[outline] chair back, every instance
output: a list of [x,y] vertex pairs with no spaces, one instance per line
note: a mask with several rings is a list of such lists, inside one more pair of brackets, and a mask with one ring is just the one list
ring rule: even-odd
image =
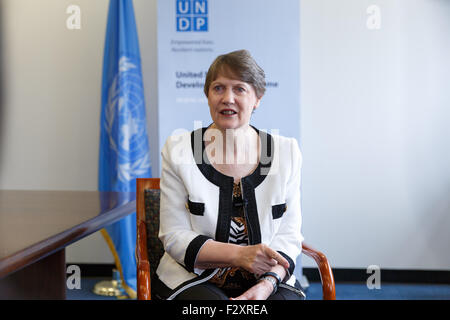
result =
[[159,220],[160,200],[160,189],[144,189],[145,215],[145,221],[147,237],[147,251],[148,259],[150,266],[150,272],[151,278],[153,278],[157,268],[160,260],[164,253],[163,245],[158,236],[159,232],[160,218]]

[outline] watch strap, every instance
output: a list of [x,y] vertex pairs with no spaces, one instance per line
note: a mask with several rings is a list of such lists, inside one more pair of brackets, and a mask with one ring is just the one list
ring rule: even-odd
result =
[[275,278],[277,282],[277,287],[282,281],[279,275],[273,272],[267,272],[263,274],[262,277],[269,276],[271,276]]
[[273,289],[271,295],[271,296],[276,293],[278,285],[277,286],[277,281],[274,277],[268,276],[264,276],[260,277],[258,281],[267,280],[272,283]]

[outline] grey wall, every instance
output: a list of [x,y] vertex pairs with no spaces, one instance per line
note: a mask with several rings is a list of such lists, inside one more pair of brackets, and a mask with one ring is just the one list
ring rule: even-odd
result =
[[[301,146],[304,158],[302,194],[305,240],[326,252],[335,267],[364,268],[373,263],[383,268],[427,269],[450,269],[450,256],[448,252],[450,220],[449,118],[450,95],[448,88],[450,45],[450,3],[445,0],[382,0],[376,1],[354,0],[301,0]],[[101,72],[108,0],[0,0],[1,87],[0,94],[0,189],[96,190],[99,128]],[[159,176],[157,107],[156,0],[134,0],[140,41],[153,174]],[[67,248],[67,261],[83,263],[109,263],[114,260],[100,235],[94,235]],[[68,30],[65,23],[68,16],[65,12],[69,4],[78,4],[82,9],[81,30]],[[381,29],[372,31],[367,28],[367,6],[377,4],[381,11]],[[304,259],[304,266],[313,265],[309,259]]]

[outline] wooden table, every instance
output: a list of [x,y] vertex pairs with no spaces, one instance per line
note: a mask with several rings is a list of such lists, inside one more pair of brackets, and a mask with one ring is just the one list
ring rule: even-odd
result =
[[88,191],[26,191],[0,190],[0,299],[65,299],[66,291],[66,276],[65,247],[70,244],[97,231],[110,224],[119,220],[135,211],[135,193],[104,192]]

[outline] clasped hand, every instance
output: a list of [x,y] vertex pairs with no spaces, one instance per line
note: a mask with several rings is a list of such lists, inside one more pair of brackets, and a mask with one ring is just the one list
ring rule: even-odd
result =
[[[289,269],[289,263],[281,254],[264,244],[244,246],[233,244],[217,242],[213,240],[208,240],[203,246],[198,254],[195,267],[202,269],[226,267],[240,267],[259,277],[263,274],[270,271],[278,274],[283,279],[286,274],[286,269]],[[273,285],[267,280],[263,280],[256,284],[236,299],[247,299],[258,300],[267,299],[273,291]]]
[[264,244],[260,244],[256,245],[246,246],[241,247],[241,251],[238,257],[237,265],[256,275],[261,275],[265,273],[270,271],[273,267],[279,264],[286,269],[290,268],[289,267],[289,263],[281,254]]
[[[255,245],[242,247],[242,252],[239,256],[237,264],[241,267],[258,276],[273,270],[273,268],[279,265],[286,269],[289,269],[289,262],[280,254],[266,245],[264,244]],[[273,286],[268,280],[262,280],[253,286],[241,295],[231,300],[264,300],[269,297],[273,290]]]

